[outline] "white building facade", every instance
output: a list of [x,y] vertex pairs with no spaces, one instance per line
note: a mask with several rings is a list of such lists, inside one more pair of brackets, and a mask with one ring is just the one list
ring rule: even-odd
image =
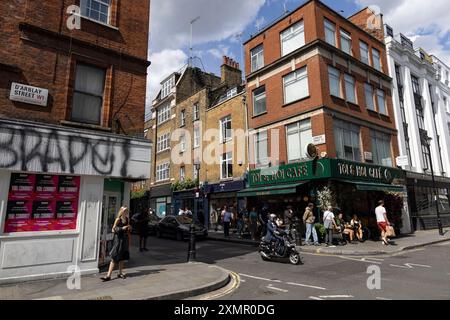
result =
[[417,230],[435,228],[437,224],[436,199],[431,174],[432,167],[436,180],[435,184],[439,194],[438,208],[444,225],[450,225],[450,209],[449,205],[450,183],[450,145],[448,121],[448,107],[445,107],[445,95],[442,88],[446,84],[438,79],[436,69],[432,59],[424,50],[414,48],[412,41],[402,34],[394,35],[393,29],[386,25],[386,43],[390,76],[393,78],[393,102],[395,114],[395,119],[398,130],[399,148],[401,157],[398,161],[398,166],[403,168],[407,173],[407,182],[413,228]]

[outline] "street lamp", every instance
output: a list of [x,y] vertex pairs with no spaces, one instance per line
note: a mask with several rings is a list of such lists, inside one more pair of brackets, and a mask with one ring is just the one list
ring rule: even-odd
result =
[[190,228],[190,237],[188,253],[188,262],[194,262],[196,259],[196,248],[195,227],[195,220],[197,216],[198,218],[198,207],[199,189],[199,185],[198,180],[199,182],[200,163],[197,159],[194,163],[195,172],[197,173],[197,181],[194,198],[194,212],[191,223]]
[[432,138],[428,136],[424,138],[425,140],[428,152],[430,167],[432,178],[432,183],[433,193],[435,193],[435,197],[436,197],[435,201],[437,217],[437,221],[439,230],[439,235],[444,236],[443,228],[440,216],[439,209],[438,198],[439,200],[439,192],[438,192],[436,187],[435,178],[431,153],[431,144]]

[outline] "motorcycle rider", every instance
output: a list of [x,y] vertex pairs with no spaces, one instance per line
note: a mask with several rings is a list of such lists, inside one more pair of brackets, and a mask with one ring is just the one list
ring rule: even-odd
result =
[[270,214],[269,216],[269,220],[267,224],[267,228],[266,241],[270,243],[272,248],[273,253],[277,247],[278,248],[280,244],[283,240],[283,238],[279,236],[278,225],[277,227],[276,220],[277,216],[274,214]]

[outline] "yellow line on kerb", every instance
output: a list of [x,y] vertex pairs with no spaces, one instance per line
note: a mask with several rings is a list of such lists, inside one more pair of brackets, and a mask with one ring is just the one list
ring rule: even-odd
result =
[[240,284],[240,278],[238,274],[230,271],[230,275],[232,284],[231,287],[227,288],[225,291],[214,294],[214,293],[205,295],[198,299],[201,300],[212,300],[220,298],[228,295],[239,288]]

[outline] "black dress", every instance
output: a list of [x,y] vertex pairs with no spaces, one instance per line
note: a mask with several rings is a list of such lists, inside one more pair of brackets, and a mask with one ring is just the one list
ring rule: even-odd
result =
[[110,253],[111,258],[115,262],[126,261],[130,259],[129,250],[129,244],[128,231],[124,231],[122,228],[129,225],[128,218],[125,223],[120,219],[114,231],[113,247]]

